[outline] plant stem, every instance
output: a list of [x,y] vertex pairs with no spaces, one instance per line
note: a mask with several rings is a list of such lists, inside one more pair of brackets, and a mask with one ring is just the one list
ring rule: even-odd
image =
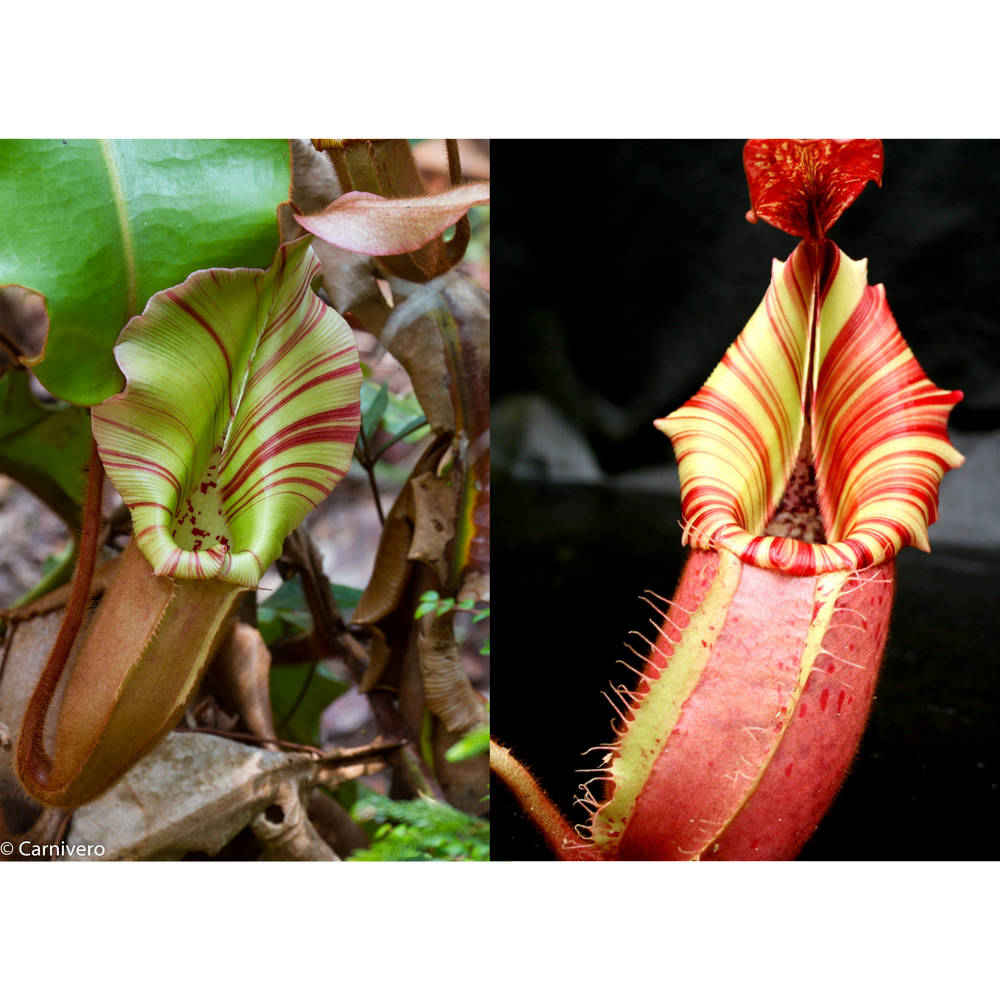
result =
[[490,739],[490,769],[506,783],[521,805],[543,835],[558,860],[603,860],[598,851],[583,840],[570,825],[524,765],[517,761],[509,751]]
[[417,418],[392,438],[377,451],[373,457],[375,461],[390,447],[407,436],[414,431],[426,425],[427,421],[426,417],[421,418]]
[[84,619],[90,595],[90,586],[94,571],[101,518],[104,472],[96,441],[92,437],[86,504],[84,512],[78,563],[73,589],[60,630],[45,667],[24,715],[17,750],[18,772],[30,772],[44,786],[52,768],[52,762],[45,749],[43,734],[48,709]]
[[363,452],[363,458],[361,463],[367,473],[374,497],[377,511],[380,520],[380,524],[384,527],[385,520],[382,508],[378,489],[374,473],[374,462],[370,454],[367,436],[365,433],[363,425],[359,425],[359,438],[362,444]]

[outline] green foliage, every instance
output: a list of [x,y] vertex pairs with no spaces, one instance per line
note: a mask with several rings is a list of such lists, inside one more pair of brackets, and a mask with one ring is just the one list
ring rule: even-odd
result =
[[[432,612],[439,617],[452,609],[460,611],[474,611],[475,601],[470,598],[457,604],[455,598],[441,598],[437,591],[428,591],[421,595],[419,603],[414,615],[415,619],[419,619]],[[476,610],[472,618],[472,622],[476,623],[490,617],[490,608]],[[489,637],[487,637],[483,646],[480,650],[481,655],[490,655]]]
[[8,606],[12,608],[22,607],[47,594],[66,583],[71,579],[73,568],[73,558],[75,550],[75,542],[72,537],[58,555],[49,555],[43,564],[41,577],[35,585]]
[[355,852],[346,860],[353,861],[488,861],[490,857],[490,825],[488,821],[466,814],[448,805],[426,797],[413,800],[394,801],[372,793],[353,807],[352,816],[359,823],[374,821],[382,824],[375,832],[370,849]]
[[[258,627],[266,643],[270,643],[283,635],[310,631],[312,624],[300,577],[296,575],[285,582],[257,608]],[[349,618],[363,593],[359,589],[331,583],[331,590],[345,620]]]
[[490,206],[472,206],[469,211],[471,230],[470,242],[465,255],[466,260],[478,263],[489,264],[490,256]]
[[0,146],[0,284],[17,284],[44,294],[51,322],[43,360],[34,369],[40,380],[54,395],[79,405],[97,405],[125,384],[111,351],[119,332],[132,317],[141,313],[152,294],[183,282],[193,271],[215,267],[268,267],[278,244],[277,205],[289,198],[290,152],[285,140],[55,140],[4,140]]
[[72,528],[76,529],[84,484],[83,467],[90,450],[90,427],[87,411],[61,403],[47,407],[36,399],[29,386],[29,372],[12,368],[0,377],[0,424],[4,430],[0,438],[0,470],[23,484],[45,502]]
[[[279,728],[279,738],[311,746],[320,746],[320,718],[325,709],[349,687],[348,683],[336,677],[322,664],[304,664],[275,666],[270,672],[270,692],[275,723]],[[292,712],[284,726],[280,724]]]
[[[320,739],[320,717],[329,704],[347,690],[349,685],[329,672],[322,664],[303,663],[289,666],[275,666],[270,673],[270,688],[275,724],[279,725],[291,713],[286,724],[280,728],[279,736],[290,741],[318,747]],[[296,575],[283,583],[257,610],[258,628],[267,644],[284,635],[308,632],[312,624],[300,577]],[[362,590],[332,583],[331,590],[344,616],[348,617],[360,598]]]
[[393,440],[379,447],[376,457],[397,441],[405,439],[409,443],[416,443],[431,432],[415,393],[398,394],[390,392],[386,381],[380,385],[366,378],[361,391],[361,403],[363,424],[366,435],[370,439],[381,425]]
[[[372,381],[366,365],[361,364],[365,378],[361,390],[362,427],[368,447],[368,457],[364,452],[364,443],[359,436],[356,446],[352,473],[359,478],[367,478],[366,468],[370,463],[377,480],[403,483],[409,475],[408,470],[381,460],[381,456],[397,442],[417,443],[430,433],[430,427],[414,393],[396,394],[389,391],[387,381],[380,384]],[[375,448],[372,441],[380,427],[390,438]]]
[[466,734],[447,750],[445,757],[450,762],[455,762],[476,756],[487,751],[489,746],[490,727],[488,724],[472,730]]

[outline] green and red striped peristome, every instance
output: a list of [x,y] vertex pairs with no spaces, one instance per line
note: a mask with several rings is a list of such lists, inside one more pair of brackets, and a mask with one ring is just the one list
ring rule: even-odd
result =
[[135,540],[157,574],[193,580],[214,578],[252,589],[280,551],[283,540],[347,473],[359,424],[361,372],[356,342],[346,322],[312,293],[309,285],[320,266],[307,236],[280,247],[269,270],[217,269],[195,272],[184,283],[154,295],[144,311],[124,328],[115,347],[115,357],[127,379],[126,389],[93,409],[93,430],[106,471],[132,513]]

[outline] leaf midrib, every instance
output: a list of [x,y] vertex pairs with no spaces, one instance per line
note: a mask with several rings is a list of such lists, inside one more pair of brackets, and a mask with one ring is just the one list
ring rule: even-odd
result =
[[128,214],[126,197],[121,176],[115,156],[109,140],[101,139],[99,143],[112,191],[112,198],[116,211],[121,233],[127,284],[127,305],[129,319],[137,314],[137,277],[136,260]]

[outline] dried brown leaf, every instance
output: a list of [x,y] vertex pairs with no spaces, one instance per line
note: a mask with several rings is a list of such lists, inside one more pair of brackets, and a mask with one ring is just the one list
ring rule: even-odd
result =
[[[373,257],[341,249],[316,237],[311,245],[322,264],[322,285],[334,309],[341,314],[352,310],[377,335],[390,310],[376,283],[376,265]],[[305,231],[294,218],[294,214],[311,214],[324,208],[341,195],[341,187],[329,158],[316,151],[311,143],[292,139],[292,177],[291,202],[279,205],[279,227],[282,241],[287,242],[303,235]]]
[[407,558],[414,529],[406,513],[410,489],[408,483],[400,493],[386,517],[378,548],[371,578],[352,616],[352,623],[369,624],[379,621],[396,608],[405,590],[412,572],[412,567]]
[[[258,630],[242,622],[238,622],[220,648],[209,669],[209,677],[217,684],[230,708],[238,712],[251,733],[269,740],[278,739],[274,725],[269,687],[269,676],[271,665],[271,655]],[[277,745],[271,745],[269,749],[277,750]]]
[[462,664],[459,647],[454,634],[454,611],[444,615],[428,614],[421,621],[417,643],[420,669],[427,706],[452,734],[462,734],[485,723],[487,716],[481,700],[472,687]]
[[361,693],[366,694],[372,690],[382,677],[389,660],[390,650],[383,631],[375,625],[369,624],[368,629],[372,636],[372,640],[369,655],[369,662],[358,688]]
[[435,468],[443,452],[447,449],[450,435],[437,436],[427,447],[387,515],[380,540],[372,576],[352,616],[352,624],[373,624],[383,619],[397,608],[412,575],[413,565],[408,556],[413,535],[413,527],[410,510],[412,480]]
[[454,536],[458,494],[457,483],[449,477],[435,475],[431,472],[426,472],[410,480],[414,527],[413,536],[408,553],[408,559],[421,561],[435,569],[442,586],[447,586],[449,575],[448,547]]

